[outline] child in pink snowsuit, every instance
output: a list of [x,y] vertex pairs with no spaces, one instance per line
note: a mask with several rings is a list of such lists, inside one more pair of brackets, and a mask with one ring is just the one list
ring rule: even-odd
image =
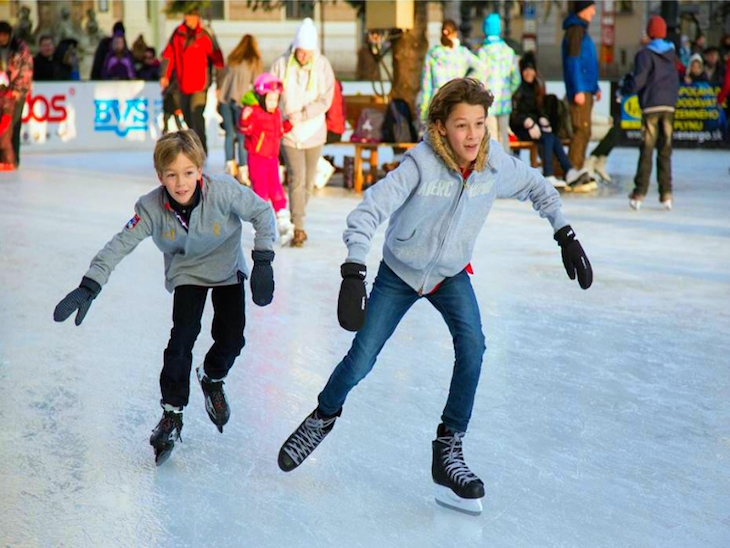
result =
[[257,77],[254,83],[254,92],[259,104],[245,106],[241,112],[238,125],[239,132],[245,136],[244,145],[248,154],[247,162],[251,184],[255,193],[265,200],[271,200],[275,212],[282,245],[286,245],[292,238],[294,229],[287,206],[287,199],[280,180],[279,163],[280,143],[283,135],[292,129],[292,124],[288,121],[283,121],[278,105],[280,95],[283,90],[283,83],[268,73],[263,73]]

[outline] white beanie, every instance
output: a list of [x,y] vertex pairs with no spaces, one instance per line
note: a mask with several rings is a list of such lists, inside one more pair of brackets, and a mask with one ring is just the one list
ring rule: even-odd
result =
[[300,48],[306,50],[318,50],[318,40],[317,31],[313,21],[311,18],[305,18],[297,30],[293,43],[293,49]]

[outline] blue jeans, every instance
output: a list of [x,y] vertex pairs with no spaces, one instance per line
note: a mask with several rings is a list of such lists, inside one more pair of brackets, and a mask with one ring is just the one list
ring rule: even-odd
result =
[[566,174],[573,166],[564,150],[560,139],[550,132],[543,132],[540,139],[542,147],[543,169],[543,175],[546,177],[553,175],[553,153]]
[[[478,305],[467,272],[464,270],[455,276],[444,280],[436,292],[425,296],[442,315],[452,335],[455,351],[455,363],[447,402],[442,415],[442,422],[451,429],[458,432],[465,432],[470,419],[481,369],[483,355],[486,348]],[[363,379],[372,369],[379,353],[405,314],[421,296],[401,279],[382,261],[370,296],[364,326],[357,334],[348,353],[335,369],[319,397],[319,408],[325,415],[333,415],[342,407],[349,391]]]
[[226,161],[235,160],[234,151],[234,141],[238,140],[238,165],[246,165],[246,152],[244,151],[243,144],[244,137],[238,133],[238,122],[241,110],[241,107],[232,102],[219,104],[219,112],[223,118],[223,124],[225,131],[225,155]]

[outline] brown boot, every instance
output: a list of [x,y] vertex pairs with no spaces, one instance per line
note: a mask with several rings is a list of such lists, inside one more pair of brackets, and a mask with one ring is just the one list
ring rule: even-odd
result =
[[293,238],[291,242],[291,247],[302,247],[304,242],[307,240],[307,236],[306,232],[302,229],[295,229]]

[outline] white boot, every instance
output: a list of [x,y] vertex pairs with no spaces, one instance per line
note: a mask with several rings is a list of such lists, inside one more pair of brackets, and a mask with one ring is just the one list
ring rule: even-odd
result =
[[545,179],[555,188],[565,188],[566,186],[566,182],[560,179],[559,179],[553,175],[545,177]]
[[237,164],[235,160],[231,160],[226,162],[225,173],[230,175],[234,177],[237,177],[239,169]]
[[570,185],[577,181],[580,177],[589,172],[584,168],[579,170],[571,167],[565,175],[565,179],[566,183]]
[[244,165],[239,167],[237,177],[239,183],[248,187],[251,187],[251,184],[250,180],[248,166]]
[[317,164],[317,169],[316,173],[315,186],[318,190],[324,188],[332,176],[335,172],[335,168],[332,164],[322,157],[320,157]]
[[277,227],[279,234],[280,242],[283,247],[289,244],[289,242],[293,239],[294,233],[294,226],[291,220],[290,211],[287,209],[282,209],[276,214],[277,222]]
[[595,172],[606,182],[610,183],[611,179],[610,174],[606,171],[607,156],[598,156],[595,162]]
[[583,166],[583,170],[589,174],[591,178],[595,178],[596,169],[597,161],[597,156],[589,155],[585,160]]
[[642,204],[642,200],[634,198],[630,198],[630,200],[629,204],[632,209],[637,211],[641,209]]

